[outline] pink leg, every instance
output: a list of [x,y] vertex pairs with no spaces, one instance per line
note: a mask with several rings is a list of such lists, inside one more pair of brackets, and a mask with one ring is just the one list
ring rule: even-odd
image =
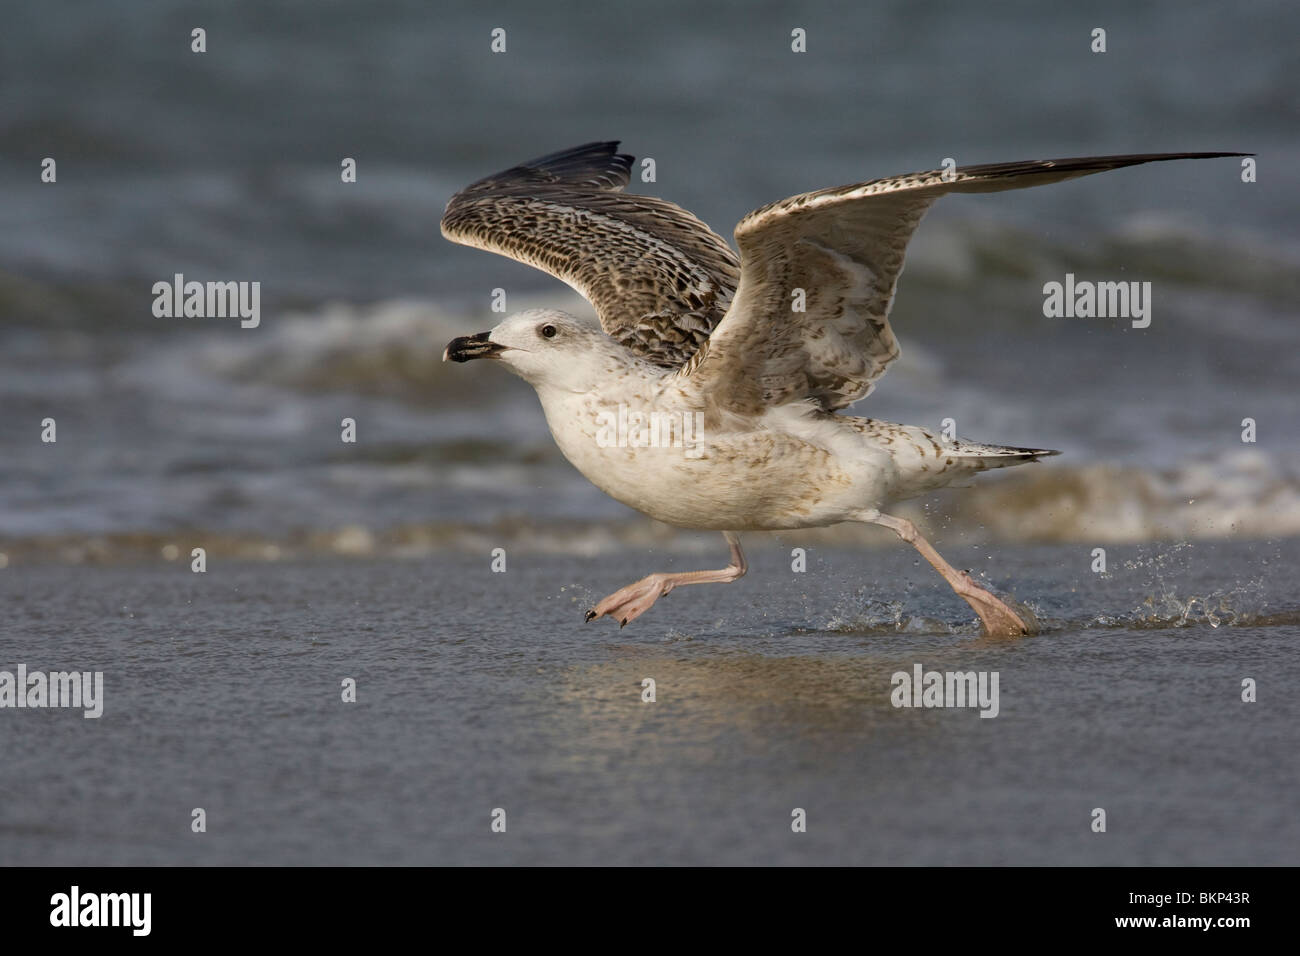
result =
[[747,572],[747,564],[740,547],[738,536],[731,532],[723,532],[731,550],[731,561],[728,567],[718,570],[652,574],[607,596],[586,614],[585,621],[591,621],[607,615],[620,621],[620,628],[634,620],[654,605],[658,598],[667,594],[677,586],[710,583],[728,583],[741,577]]
[[958,595],[966,601],[980,618],[989,637],[1019,636],[1031,633],[1031,629],[1020,615],[986,589],[976,584],[966,571],[958,572],[944,560],[928,541],[921,536],[911,521],[875,512],[864,519],[893,530],[901,539],[913,545],[944,578]]

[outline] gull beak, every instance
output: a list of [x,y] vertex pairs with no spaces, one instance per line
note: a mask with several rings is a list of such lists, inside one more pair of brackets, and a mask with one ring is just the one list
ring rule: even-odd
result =
[[508,347],[489,341],[489,332],[483,332],[470,336],[458,337],[449,343],[443,353],[442,360],[447,361],[464,362],[478,358],[493,358]]

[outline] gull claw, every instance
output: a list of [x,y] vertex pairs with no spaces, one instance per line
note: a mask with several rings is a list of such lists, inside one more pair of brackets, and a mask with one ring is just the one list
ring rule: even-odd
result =
[[970,605],[982,622],[985,635],[991,637],[1013,637],[1026,636],[1038,632],[1037,623],[1027,611],[1022,615],[987,589],[976,583],[968,571],[961,571],[960,576],[960,588],[957,593]]
[[607,616],[619,623],[621,629],[638,618],[653,606],[657,599],[672,589],[671,584],[666,575],[659,574],[649,576],[606,597],[596,604],[588,613],[586,619],[588,621]]

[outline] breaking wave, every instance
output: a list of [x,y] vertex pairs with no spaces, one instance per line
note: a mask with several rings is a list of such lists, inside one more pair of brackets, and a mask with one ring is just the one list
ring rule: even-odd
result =
[[[898,506],[893,511],[913,519],[929,536],[943,543],[1060,544],[1112,545],[1155,541],[1264,540],[1300,535],[1300,480],[1268,457],[1243,450],[1212,462],[1195,462],[1164,471],[1114,465],[1041,465]],[[679,553],[709,553],[716,549],[712,533],[681,531],[636,515],[595,519],[566,514],[532,515],[536,467],[568,468],[554,451],[509,469],[499,466],[503,456],[519,455],[518,448],[495,450],[491,443],[448,442],[445,455],[436,447],[411,467],[423,468],[459,485],[490,484],[494,507],[480,517],[347,524],[285,530],[234,531],[216,526],[175,531],[0,536],[0,550],[11,561],[27,559],[80,563],[154,559],[169,547],[202,538],[210,552],[254,561],[337,555],[358,557],[415,556],[444,550],[482,552],[504,546],[518,552],[594,556],[644,547]],[[787,545],[866,547],[893,546],[893,537],[870,525],[844,524],[826,528],[748,536],[757,543],[772,537]],[[577,472],[563,471],[577,510],[608,504]],[[1189,614],[1216,614],[1204,598]]]

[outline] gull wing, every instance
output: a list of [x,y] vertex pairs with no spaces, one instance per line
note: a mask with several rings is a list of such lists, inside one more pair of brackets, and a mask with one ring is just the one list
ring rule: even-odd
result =
[[[811,400],[827,411],[842,408],[867,395],[900,351],[888,318],[908,242],[929,206],[947,193],[1000,191],[1054,183],[1093,173],[1156,161],[1246,155],[1213,152],[1128,155],[1016,162],[929,171],[806,193],[765,206],[744,217],[734,231],[741,254],[741,278],[730,308],[705,345],[681,371],[714,406],[742,413],[800,400]],[[800,289],[805,311],[793,310]]]
[[681,365],[698,349],[725,313],[739,278],[739,260],[724,239],[687,211],[662,199],[624,194],[634,157],[617,153],[618,141],[591,143],[535,159],[476,182],[452,196],[441,222],[442,234],[452,241],[505,255],[562,279],[593,303],[604,331],[641,356],[666,368]]

